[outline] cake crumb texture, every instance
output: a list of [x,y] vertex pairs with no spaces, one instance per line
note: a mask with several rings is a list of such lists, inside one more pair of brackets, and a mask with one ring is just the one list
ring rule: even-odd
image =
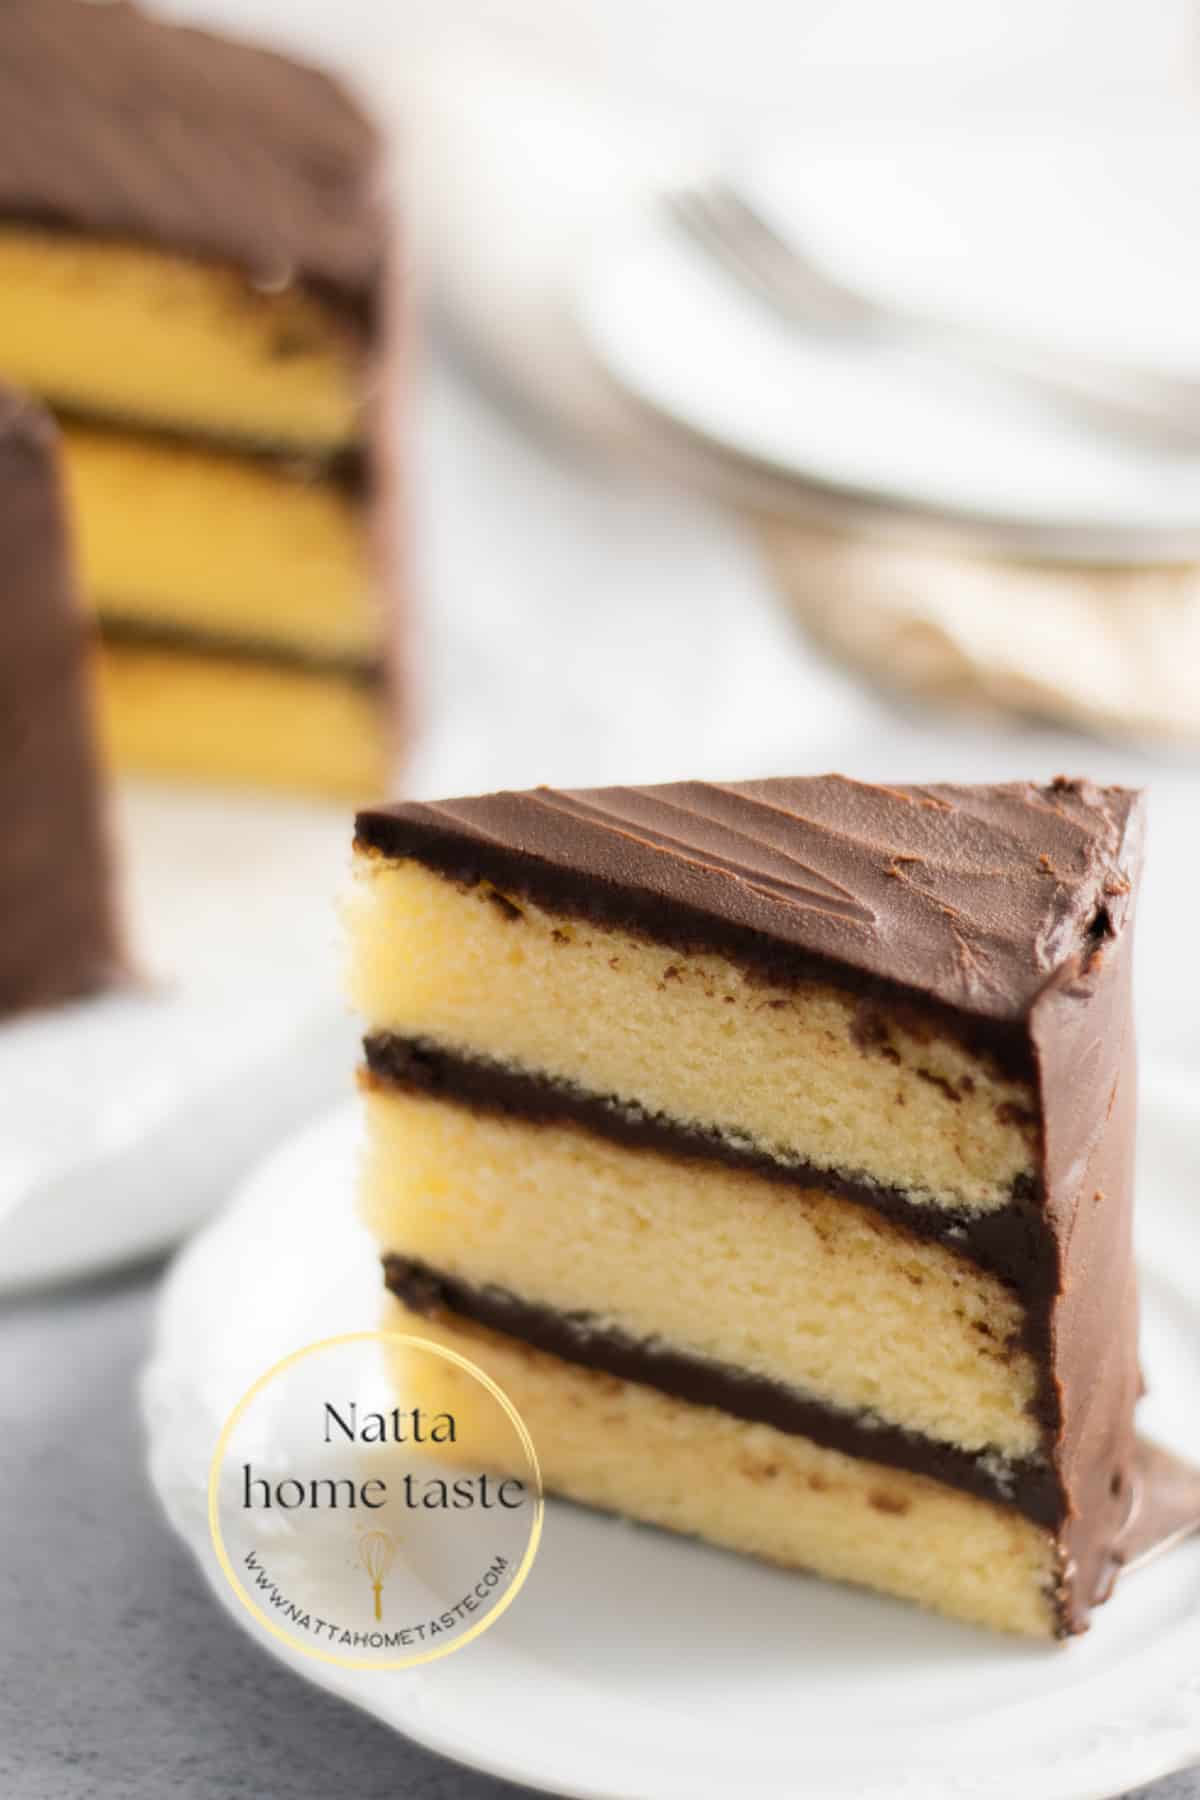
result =
[[941,1245],[915,1238],[866,1209],[814,1189],[782,1188],[752,1173],[624,1148],[577,1129],[479,1115],[432,1099],[383,1090],[367,1094],[368,1148],[364,1177],[365,1217],[378,1242],[478,1286],[495,1286],[560,1313],[586,1313],[630,1336],[761,1375],[848,1411],[860,1411],[972,1452],[1031,1458],[1040,1450],[1034,1360],[1021,1343],[1024,1311],[1006,1284]]
[[342,482],[322,480],[311,465],[293,466],[190,445],[173,438],[86,426],[72,419],[63,427],[64,466],[73,505],[83,586],[103,625],[208,637],[212,643],[240,644],[367,666],[376,661],[383,624],[369,564],[366,523],[360,503]]
[[181,780],[246,782],[286,791],[301,790],[353,797],[385,787],[388,766],[379,694],[374,684],[327,671],[193,649],[186,656],[171,650],[111,641],[102,646],[99,657],[100,720],[110,756],[122,765]]
[[[680,1402],[639,1384],[578,1367],[476,1325],[443,1316],[416,1315],[390,1299],[383,1320],[384,1330],[418,1333],[469,1358],[494,1379],[521,1414],[536,1448],[546,1490],[788,1567],[884,1591],[970,1623],[1044,1639],[1056,1636],[1056,1556],[1052,1534],[1006,1508],[962,1494],[923,1478],[831,1451],[765,1426],[746,1424],[718,1410]],[[475,1381],[446,1372],[463,1437],[484,1460],[506,1469],[512,1452],[495,1407],[480,1405]]]
[[273,294],[257,291],[237,268],[136,243],[102,240],[10,225],[0,229],[0,358],[6,378],[27,387],[62,410],[229,442],[327,454],[354,442],[359,432],[364,379],[362,350],[337,314],[318,297],[293,286]]
[[774,988],[720,955],[683,956],[666,945],[561,916],[485,882],[467,888],[409,860],[393,864],[360,856],[352,904],[352,996],[375,1030],[388,1030],[567,1081],[595,1095],[631,1102],[686,1126],[714,1129],[784,1160],[798,1159],[904,1190],[913,1203],[986,1212],[1009,1205],[1015,1183],[1034,1177],[1037,1140],[1036,1102],[1028,1083],[1007,1078],[955,1039],[884,1014],[824,982]]

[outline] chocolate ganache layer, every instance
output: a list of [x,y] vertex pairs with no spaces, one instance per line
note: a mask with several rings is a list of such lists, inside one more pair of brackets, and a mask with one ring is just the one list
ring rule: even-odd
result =
[[[996,1464],[896,1427],[874,1424],[814,1402],[785,1386],[627,1337],[589,1319],[532,1305],[502,1289],[469,1285],[408,1257],[384,1256],[386,1286],[413,1312],[432,1315],[443,1310],[582,1366],[642,1384],[692,1404],[711,1406],[743,1419],[807,1437],[823,1447],[927,1477],[1014,1510],[1051,1530],[1061,1529],[1056,1492],[1044,1469],[1032,1463]],[[1065,1558],[1055,1599],[1060,1636],[1079,1629],[1090,1608],[1108,1597],[1121,1570],[1146,1560],[1200,1526],[1200,1471],[1159,1446],[1138,1438],[1116,1499],[1119,1511],[1111,1533],[1082,1572]]]
[[5,0],[0,6],[0,217],[96,236],[123,238],[232,264],[263,288],[302,282],[360,315],[372,307],[383,264],[381,141],[360,109],[330,76],[269,51],[150,17],[124,0],[98,6],[78,0]]
[[1033,1461],[1010,1461],[990,1452],[978,1456],[867,1414],[841,1410],[768,1378],[676,1350],[663,1343],[642,1341],[586,1314],[561,1312],[530,1302],[502,1288],[467,1283],[412,1258],[392,1254],[383,1258],[386,1285],[410,1310],[427,1314],[443,1309],[579,1365],[644,1385],[694,1405],[710,1406],[752,1423],[761,1423],[856,1457],[927,1476],[982,1498],[1010,1506],[1040,1524],[1052,1527],[1058,1518],[1058,1491],[1050,1469]]
[[568,1082],[512,1069],[483,1058],[467,1057],[431,1042],[380,1031],[364,1039],[365,1080],[396,1089],[433,1094],[446,1103],[537,1123],[579,1126],[626,1147],[689,1159],[716,1161],[795,1188],[817,1188],[871,1209],[905,1232],[939,1242],[1009,1282],[1025,1301],[1046,1305],[1055,1276],[1055,1262],[1041,1198],[1032,1184],[1018,1177],[1009,1206],[985,1214],[915,1204],[904,1192],[861,1176],[822,1167],[797,1159],[786,1160],[739,1140],[655,1114],[612,1096],[595,1096]]
[[112,646],[201,654],[235,661],[337,678],[367,689],[382,689],[387,676],[379,661],[355,654],[325,653],[298,644],[125,617],[116,609],[106,610],[102,636]]

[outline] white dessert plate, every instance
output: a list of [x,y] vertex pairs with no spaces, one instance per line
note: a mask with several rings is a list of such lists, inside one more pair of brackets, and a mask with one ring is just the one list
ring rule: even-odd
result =
[[[925,509],[1033,535],[1042,553],[1162,560],[1200,545],[1200,452],[1174,450],[1108,434],[1047,400],[900,339],[875,341],[788,327],[685,240],[662,212],[598,258],[583,277],[579,302],[585,333],[604,366],[633,397],[694,432],[755,462],[860,499]],[[738,179],[765,214],[863,292],[926,316],[994,327],[1139,365],[1200,376],[1200,238],[1192,228],[1200,121],[1166,106],[1154,115],[1116,108],[1100,121],[1029,117],[930,122],[858,119],[796,135],[749,158]]]
[[[542,1550],[518,1601],[482,1639],[443,1661],[406,1672],[355,1671],[311,1661],[259,1631],[222,1579],[207,1535],[207,1466],[222,1422],[249,1385],[283,1354],[329,1335],[375,1325],[381,1307],[376,1250],[353,1214],[358,1112],[348,1104],[276,1152],[177,1262],[167,1281],[143,1391],[152,1479],[171,1520],[235,1619],[303,1677],[339,1694],[429,1747],[471,1766],[558,1793],[616,1800],[724,1800],[728,1797],[888,1800],[1099,1800],[1161,1776],[1200,1756],[1200,1539],[1129,1577],[1087,1636],[1064,1647],[1032,1645],[949,1623],[889,1600],[819,1582],[555,1502],[548,1505]],[[1193,1193],[1200,1152],[1200,1109],[1185,1110],[1182,1085],[1149,1091],[1143,1117],[1140,1224],[1148,1382],[1143,1426],[1173,1447],[1200,1454],[1200,1214]]]
[[142,980],[128,991],[10,1021],[0,1027],[0,1291],[85,1275],[161,1250],[176,1241],[227,1196],[230,1187],[267,1147],[346,1090],[354,1030],[337,988],[337,925],[332,899],[349,858],[345,810],[250,796],[139,785],[122,788],[119,805],[130,941]]

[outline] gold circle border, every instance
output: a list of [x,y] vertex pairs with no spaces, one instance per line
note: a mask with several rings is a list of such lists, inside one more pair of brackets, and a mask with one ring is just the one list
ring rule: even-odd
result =
[[[335,1335],[302,1347],[272,1365],[239,1400],[223,1426],[211,1460],[208,1487],[208,1518],[210,1537],[221,1569],[236,1598],[267,1632],[301,1654],[338,1666],[354,1669],[397,1670],[427,1664],[457,1652],[490,1628],[503,1614],[524,1585],[541,1540],[544,1514],[544,1498],[539,1460],[525,1423],[507,1395],[485,1371],[457,1351],[410,1333],[363,1331]],[[285,1631],[258,1608],[238,1579],[224,1542],[219,1513],[219,1484],[224,1459],[233,1432],[252,1403],[275,1378],[304,1359],[321,1351],[356,1342],[374,1342],[384,1346],[406,1346],[434,1353],[476,1379],[499,1403],[516,1432],[532,1467],[536,1488],[535,1515],[527,1547],[511,1583],[497,1605],[464,1635],[441,1647],[406,1658],[385,1661],[347,1657],[304,1643]]]

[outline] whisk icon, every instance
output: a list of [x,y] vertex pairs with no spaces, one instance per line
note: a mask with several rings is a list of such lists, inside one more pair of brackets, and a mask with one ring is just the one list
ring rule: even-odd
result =
[[395,1541],[389,1531],[375,1530],[364,1534],[360,1541],[359,1550],[360,1561],[371,1582],[374,1595],[374,1614],[376,1621],[382,1621],[382,1592],[384,1581],[393,1563],[396,1549]]

